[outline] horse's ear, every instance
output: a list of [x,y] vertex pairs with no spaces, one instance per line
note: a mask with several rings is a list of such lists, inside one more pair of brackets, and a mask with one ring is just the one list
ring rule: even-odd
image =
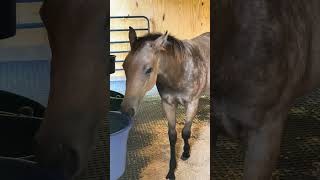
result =
[[135,30],[130,26],[129,29],[129,37],[130,45],[132,48],[134,43],[137,39],[137,35]]
[[165,34],[162,35],[156,39],[154,43],[154,47],[159,50],[165,50],[165,47],[167,43],[168,35],[168,31],[166,31]]

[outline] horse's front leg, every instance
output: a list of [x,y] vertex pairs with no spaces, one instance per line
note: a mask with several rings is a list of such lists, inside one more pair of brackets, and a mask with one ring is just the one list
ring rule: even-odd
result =
[[190,146],[188,141],[191,135],[191,131],[192,121],[195,116],[197,112],[198,108],[199,99],[197,99],[192,101],[186,105],[187,110],[186,111],[186,117],[184,127],[182,131],[182,137],[184,141],[184,151],[181,157],[181,159],[185,160],[189,158],[190,156]]
[[170,160],[169,171],[166,177],[168,179],[175,179],[175,174],[174,174],[176,167],[176,158],[175,147],[177,139],[176,124],[176,104],[170,104],[167,102],[163,100],[162,101],[162,105],[166,116],[168,121],[168,133],[170,144]]
[[278,158],[280,150],[280,145],[283,125],[286,115],[282,114],[282,115],[277,114],[277,115],[272,114],[265,119],[265,124],[258,129],[250,130],[248,133],[248,144],[245,161],[245,165],[244,180],[270,180],[271,178],[273,168]]

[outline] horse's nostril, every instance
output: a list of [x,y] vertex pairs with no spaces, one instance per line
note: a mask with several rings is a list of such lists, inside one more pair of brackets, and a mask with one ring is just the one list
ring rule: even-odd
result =
[[130,108],[128,111],[129,116],[132,117],[135,115],[135,111],[134,108]]
[[69,148],[71,147],[61,144],[57,144],[41,145],[35,141],[36,160],[42,168],[44,168],[50,171],[55,171],[62,174],[68,179],[76,175],[80,169],[80,158],[78,152],[73,148]]
[[131,107],[125,106],[121,106],[121,110],[120,108],[121,113],[122,113],[128,116],[133,117],[135,114],[135,109]]

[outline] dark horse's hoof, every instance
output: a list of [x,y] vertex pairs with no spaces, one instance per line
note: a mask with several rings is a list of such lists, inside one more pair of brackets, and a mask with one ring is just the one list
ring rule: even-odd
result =
[[190,153],[183,152],[183,153],[181,157],[182,160],[186,160],[190,157]]
[[166,177],[166,179],[173,180],[175,180],[175,174],[173,172],[169,172]]

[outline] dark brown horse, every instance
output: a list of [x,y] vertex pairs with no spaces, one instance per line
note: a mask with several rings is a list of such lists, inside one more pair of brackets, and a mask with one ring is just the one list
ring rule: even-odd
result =
[[107,75],[106,56],[106,23],[107,1],[95,0],[86,1],[70,0],[48,0],[43,3],[40,13],[47,30],[52,53],[50,85],[50,93],[45,118],[36,137],[37,142],[36,151],[36,156],[41,165],[45,167],[56,168],[64,172],[67,179],[72,179],[78,175],[86,167],[89,153],[92,147],[95,134],[97,130],[97,125],[103,121],[107,111],[106,107],[107,99],[107,83],[106,79]]
[[213,87],[212,92],[213,98],[214,122],[217,129],[223,128],[226,133],[234,137],[242,139],[247,146],[245,161],[244,180],[269,180],[274,166],[278,158],[281,138],[284,123],[287,118],[288,111],[295,98],[301,96],[320,85],[320,1],[316,0],[303,1],[297,0],[286,1],[282,0],[275,1],[269,0],[222,0],[214,2],[213,18],[214,22],[213,29]]
[[135,116],[141,101],[146,93],[156,84],[160,95],[163,108],[168,121],[169,129],[168,133],[170,142],[171,155],[169,172],[167,178],[171,179],[175,178],[174,172],[176,168],[175,146],[177,137],[176,128],[176,109],[178,104],[183,104],[186,108],[186,114],[185,125],[182,131],[182,137],[184,140],[184,151],[182,155],[183,160],[189,158],[190,154],[190,146],[187,140],[190,138],[192,121],[197,112],[199,99],[203,92],[210,87],[210,33],[205,33],[190,40],[179,40],[167,34],[148,34],[145,36],[137,38],[135,30],[130,27],[129,37],[131,49],[123,65],[127,79],[125,95],[122,105],[122,111],[129,114],[131,116]]

